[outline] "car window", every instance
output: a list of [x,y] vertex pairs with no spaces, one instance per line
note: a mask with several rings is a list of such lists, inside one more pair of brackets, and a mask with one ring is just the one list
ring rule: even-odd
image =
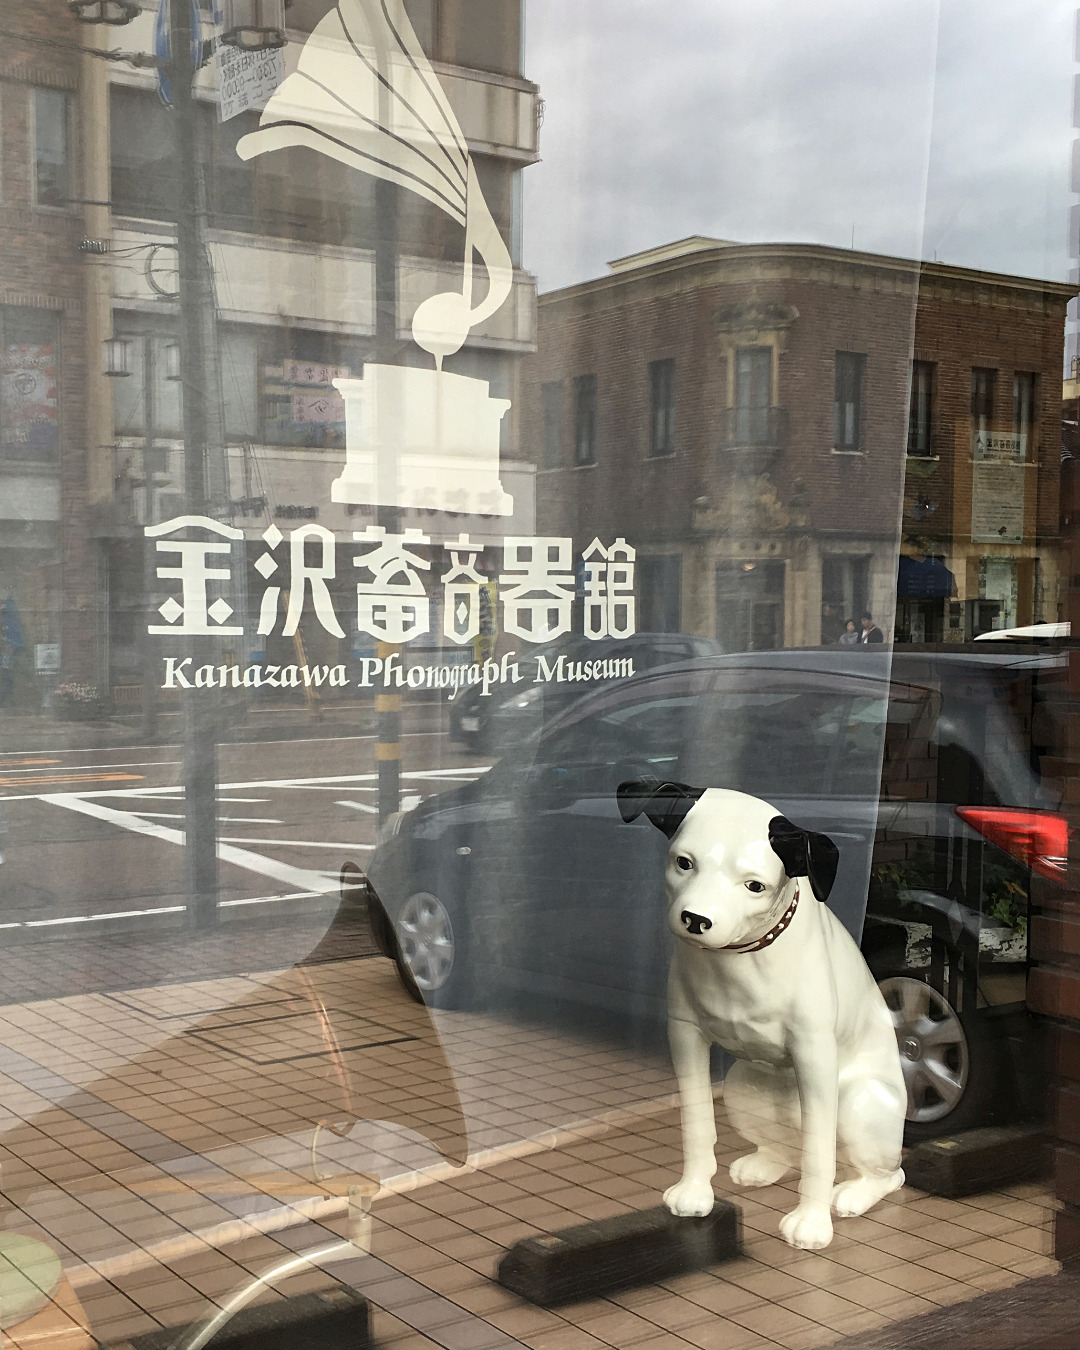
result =
[[715,691],[708,696],[700,737],[688,762],[696,785],[725,787],[764,797],[821,796],[871,780],[876,785],[884,700],[877,696],[840,697],[824,690],[795,688]]
[[700,695],[708,680],[704,677],[679,676],[673,679],[655,678],[640,685],[615,688],[604,698],[590,700],[587,709],[578,709],[539,740],[533,770],[552,782],[552,773],[565,789],[596,794],[614,793],[619,782],[635,777],[678,778],[686,749],[696,735],[700,718]]
[[886,728],[890,729],[891,742],[901,746],[897,763],[907,766],[916,745],[896,733],[916,723],[929,692],[893,684],[887,701],[882,688],[873,684],[837,688],[816,681],[775,684],[766,688],[757,687],[717,689],[705,701],[700,732],[686,766],[691,781],[704,786],[728,787],[766,798],[839,796],[869,798],[878,796]]

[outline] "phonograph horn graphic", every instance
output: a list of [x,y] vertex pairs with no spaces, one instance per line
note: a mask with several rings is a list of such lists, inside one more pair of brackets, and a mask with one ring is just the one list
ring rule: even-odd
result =
[[[418,194],[463,226],[466,233],[462,288],[428,297],[416,310],[411,331],[417,344],[435,357],[437,366],[462,346],[470,330],[495,312],[509,296],[513,281],[513,263],[481,190],[462,130],[438,79],[422,49],[401,0],[338,0],[311,32],[299,56],[298,66],[271,96],[261,116],[259,128],[238,141],[237,152],[242,159],[287,147],[304,146]],[[475,301],[477,256],[487,273],[487,288],[480,301]]]

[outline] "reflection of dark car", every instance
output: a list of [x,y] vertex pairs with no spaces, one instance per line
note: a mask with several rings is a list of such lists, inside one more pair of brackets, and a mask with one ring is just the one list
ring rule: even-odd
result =
[[637,633],[627,639],[600,639],[570,638],[545,646],[526,648],[516,656],[523,675],[522,682],[493,686],[485,696],[478,685],[465,689],[448,704],[451,737],[472,749],[489,748],[499,751],[538,729],[575,699],[596,690],[596,683],[585,681],[537,682],[537,670],[557,668],[560,656],[571,669],[579,662],[613,660],[632,661],[634,670],[639,673],[663,665],[720,653],[720,647],[714,640],[682,634]]
[[647,776],[736,788],[764,797],[801,826],[828,832],[840,846],[840,866],[829,904],[861,944],[893,1013],[908,1085],[910,1138],[961,1128],[1033,1092],[1031,1042],[1024,1003],[1026,915],[1033,872],[1054,882],[1064,879],[1065,822],[1040,778],[1040,754],[1048,750],[1065,668],[1059,655],[984,650],[785,651],[714,658],[659,669],[576,702],[538,737],[502,759],[479,781],[436,797],[391,822],[370,865],[370,882],[400,936],[404,957],[428,1000],[449,1007],[478,1001],[501,982],[540,1002],[559,997],[660,1018],[671,940],[664,922],[662,862],[668,841],[645,821],[623,824],[614,797],[619,781]]

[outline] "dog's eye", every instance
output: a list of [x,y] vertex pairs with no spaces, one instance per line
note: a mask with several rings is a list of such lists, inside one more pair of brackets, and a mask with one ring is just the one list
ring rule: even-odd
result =
[[683,854],[676,857],[676,864],[679,869],[685,872],[689,871],[693,869],[693,863],[691,859]]
[[756,880],[750,880],[745,883],[747,889],[755,894],[763,892],[768,888],[764,884]]

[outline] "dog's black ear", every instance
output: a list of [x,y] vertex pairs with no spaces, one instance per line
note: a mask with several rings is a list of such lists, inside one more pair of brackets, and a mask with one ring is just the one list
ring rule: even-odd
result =
[[769,822],[769,843],[781,861],[789,878],[806,876],[817,899],[824,902],[830,893],[835,880],[839,859],[839,850],[830,837],[825,834],[801,829],[782,816],[776,816]]
[[687,814],[705,790],[674,782],[660,782],[656,780],[637,780],[620,783],[616,795],[623,821],[630,823],[644,813],[669,839],[673,837]]

